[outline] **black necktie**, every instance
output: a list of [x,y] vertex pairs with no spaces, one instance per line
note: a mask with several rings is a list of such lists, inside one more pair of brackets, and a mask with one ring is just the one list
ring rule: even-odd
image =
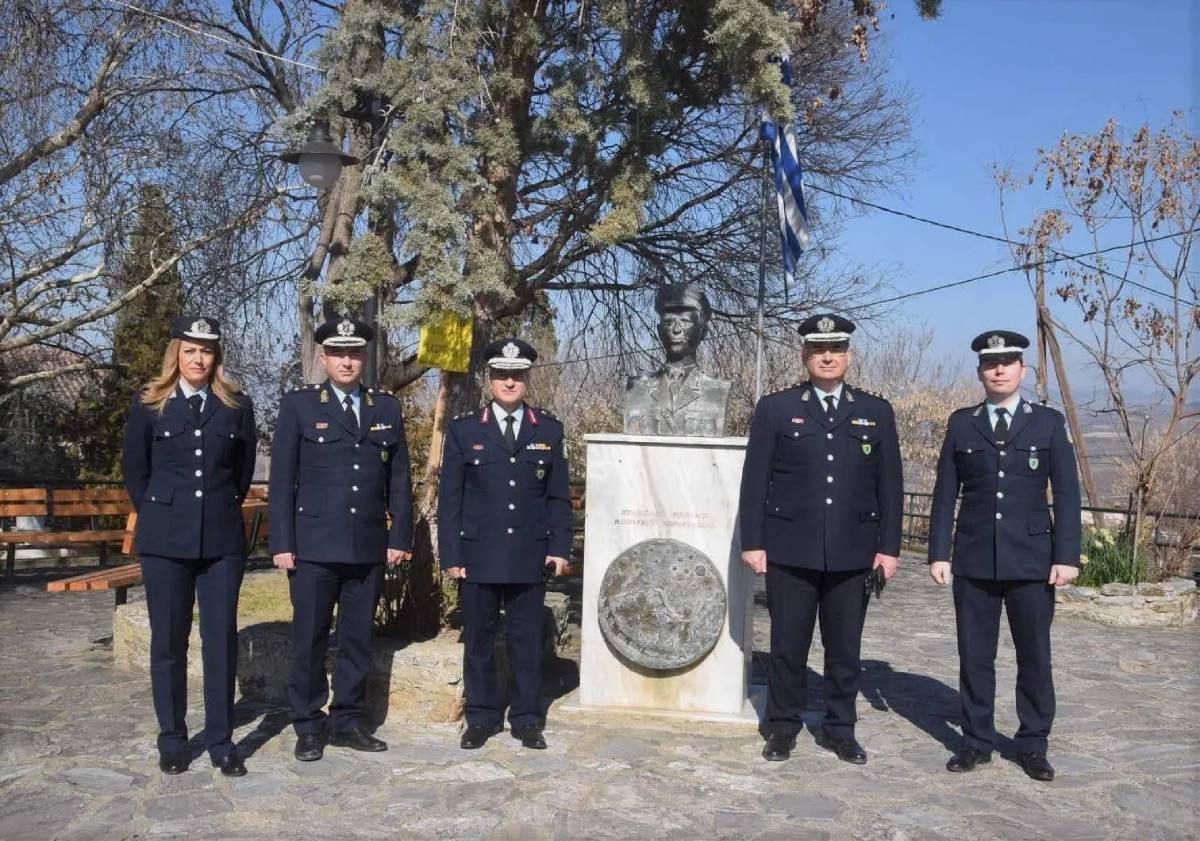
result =
[[197,417],[201,414],[203,402],[203,397],[199,394],[194,394],[188,398],[188,402]]
[[353,400],[351,396],[347,395],[344,399],[343,403],[345,410],[348,422],[352,432],[357,433],[359,428],[358,420],[354,410]]
[[504,433],[504,437],[506,444],[511,453],[516,451],[516,438],[514,430],[515,419],[513,415],[508,415],[505,420],[506,427]]
[[827,416],[831,418],[834,414],[835,410],[834,399],[834,395],[826,395],[824,399],[827,409]]
[[994,428],[994,439],[997,444],[1003,445],[1006,441],[1009,428],[1009,425],[1006,419],[1007,409],[1000,407],[995,410],[996,416],[996,422]]

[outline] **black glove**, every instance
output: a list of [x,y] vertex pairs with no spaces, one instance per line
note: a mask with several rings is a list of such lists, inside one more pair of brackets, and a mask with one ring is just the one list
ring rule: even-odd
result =
[[872,569],[865,578],[864,585],[864,600],[869,601],[872,594],[879,599],[886,585],[887,580],[882,566]]

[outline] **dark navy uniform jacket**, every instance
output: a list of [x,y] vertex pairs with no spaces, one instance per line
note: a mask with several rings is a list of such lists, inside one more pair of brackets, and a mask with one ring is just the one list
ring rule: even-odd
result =
[[356,434],[328,382],[296,389],[283,397],[273,444],[269,486],[270,553],[294,553],[300,562],[384,564],[387,548],[410,551],[412,536],[412,494],[409,457],[399,401],[389,393],[366,387],[361,390],[359,429]]
[[456,417],[448,426],[443,454],[438,507],[438,531],[441,568],[466,567],[469,581],[480,583],[533,583],[541,581],[546,556],[569,557],[573,533],[573,518],[569,494],[569,471],[564,448],[563,424],[544,410],[525,405],[514,452],[509,451],[490,406]]
[[[1081,497],[1074,449],[1061,412],[1022,399],[1013,414],[1005,446],[997,447],[984,403],[958,410],[951,415],[940,456],[931,512],[929,561],[951,560],[951,536],[956,498],[961,486],[962,498],[953,540],[952,573],[966,577],[999,580],[1047,580],[1051,564],[1079,566],[1081,535],[1080,511]],[[1047,482],[1053,486],[1053,520],[1047,500]]]
[[885,399],[845,383],[832,420],[827,419],[825,409],[807,382],[762,397],[754,411],[743,470],[740,500],[741,549],[766,551],[768,563],[830,571],[853,571],[871,567],[875,554],[900,555],[903,485],[901,460],[893,410]]
[[141,392],[134,394],[127,421],[123,458],[124,481],[137,514],[136,547],[139,554],[194,559],[246,554],[245,539],[241,506],[252,480],[256,455],[255,421],[251,400],[243,394],[235,395],[237,408],[226,407],[210,388],[198,418],[178,388],[161,413],[141,402]]

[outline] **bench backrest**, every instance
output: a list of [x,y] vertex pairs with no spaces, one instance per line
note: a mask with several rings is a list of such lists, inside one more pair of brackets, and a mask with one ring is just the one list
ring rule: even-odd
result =
[[48,512],[48,491],[44,488],[2,488],[0,492],[0,518],[7,518],[29,516],[46,516]]
[[52,514],[56,517],[66,517],[128,514],[133,510],[128,494],[123,488],[87,488],[83,489],[57,490],[51,491]]

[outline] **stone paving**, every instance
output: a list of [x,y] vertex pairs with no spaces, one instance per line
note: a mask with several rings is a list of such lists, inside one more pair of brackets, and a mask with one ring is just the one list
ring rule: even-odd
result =
[[[957,738],[956,663],[950,593],[929,583],[922,564],[910,559],[881,601],[871,603],[864,643],[865,676],[858,736],[872,757],[867,767],[851,767],[816,749],[806,729],[790,762],[768,764],[759,757],[761,742],[751,727],[637,718],[612,719],[551,709],[547,752],[522,751],[506,733],[472,754],[457,749],[457,727],[382,725],[377,733],[392,745],[386,754],[359,754],[330,747],[323,762],[301,765],[290,756],[294,742],[282,709],[240,704],[237,735],[251,773],[243,779],[223,779],[202,757],[181,777],[164,777],[157,770],[148,678],[114,669],[107,639],[111,633],[111,597],[101,594],[47,594],[30,585],[0,594],[0,839],[446,839],[833,839],[1180,839],[1200,837],[1200,738],[1196,737],[1198,629],[1120,629],[1072,619],[1055,622],[1053,639],[1060,710],[1050,752],[1059,776],[1053,784],[1037,784],[1004,759],[972,775],[949,775],[942,767]],[[997,722],[1002,733],[1015,731],[1013,647],[1002,631]],[[202,711],[196,685],[188,721],[198,728]]]

